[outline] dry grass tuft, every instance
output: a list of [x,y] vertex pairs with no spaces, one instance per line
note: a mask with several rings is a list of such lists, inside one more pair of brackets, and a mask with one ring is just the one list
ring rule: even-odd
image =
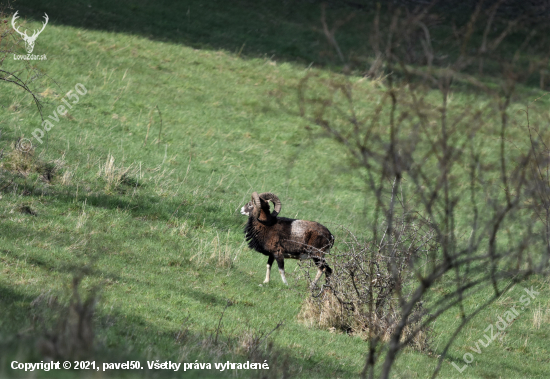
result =
[[71,185],[74,174],[74,173],[69,170],[65,170],[61,178],[61,184],[65,186]]
[[97,176],[105,181],[105,191],[108,192],[119,189],[122,184],[126,184],[134,181],[130,177],[137,175],[137,169],[133,164],[125,168],[123,164],[118,166],[115,163],[115,157],[109,153],[104,164],[99,164],[99,170]]
[[[360,310],[349,311],[330,290],[325,290],[318,299],[310,297],[304,303],[298,316],[299,321],[310,327],[316,327],[334,332],[341,332],[358,336],[365,340],[372,338],[378,338],[384,342],[388,342],[397,325],[399,318],[398,314],[381,318],[374,313],[369,320],[369,314],[366,309]],[[409,337],[413,336],[409,346],[418,351],[429,351],[430,339],[429,331],[424,329],[416,330],[416,323],[406,326],[402,333],[401,342],[403,342]]]
[[20,140],[19,140],[11,144],[11,150],[4,152],[4,157],[2,161],[0,161],[0,168],[4,169],[13,173],[17,173],[26,177],[33,172],[38,172],[38,166],[35,157],[35,152],[33,147],[28,151],[25,152],[20,150],[18,147]]
[[21,138],[11,144],[9,151],[2,151],[2,158],[0,161],[0,168],[9,172],[26,178],[33,174],[38,174],[40,178],[43,182],[49,183],[53,180],[54,174],[59,170],[60,161],[44,162],[40,157],[35,154],[35,148],[32,147],[26,151],[20,147],[26,147]]
[[533,327],[536,329],[540,329],[542,325],[550,323],[550,308],[542,309],[541,304],[539,303],[537,308],[533,311]]
[[230,232],[228,231],[227,235],[221,239],[218,233],[212,239],[208,238],[194,238],[198,246],[197,251],[189,260],[193,262],[199,267],[215,263],[217,267],[224,268],[231,268],[239,256],[243,249],[244,242],[241,242],[239,246],[235,246],[230,240]]
[[225,239],[225,244],[220,243],[220,239],[218,234],[212,242],[212,254],[210,259],[215,260],[218,267],[225,268],[231,268],[238,257],[239,253],[243,250],[241,245],[239,248],[235,248],[230,244],[229,237],[229,230]]
[[353,318],[345,311],[335,295],[329,291],[324,291],[319,299],[308,297],[304,303],[298,316],[298,318],[301,322],[310,327],[316,327],[329,330],[332,332],[337,331],[352,331],[354,324]]
[[79,215],[77,220],[76,229],[80,229],[81,228],[85,225],[88,218],[88,214],[85,211],[83,206],[82,212]]
[[264,344],[272,333],[273,333],[284,324],[280,321],[272,330],[268,332],[260,328],[255,330],[254,330],[249,327],[243,332],[238,335],[237,340],[237,350],[238,354],[247,355],[248,357],[252,357],[256,355],[261,349]]

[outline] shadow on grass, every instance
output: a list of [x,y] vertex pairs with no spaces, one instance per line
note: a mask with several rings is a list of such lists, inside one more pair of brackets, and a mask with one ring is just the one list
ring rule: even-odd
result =
[[[101,309],[96,319],[98,324],[97,336],[100,344],[97,359],[112,362],[131,360],[140,360],[145,366],[145,359],[156,359],[188,362],[197,359],[201,362],[223,362],[231,358],[207,357],[210,351],[217,351],[218,347],[200,348],[207,335],[217,328],[217,323],[205,326],[202,319],[193,320],[197,326],[182,341],[181,330],[161,325],[162,317],[155,318],[156,322],[132,312],[123,312],[111,309]],[[14,359],[26,362],[43,360],[33,347],[42,332],[32,326],[32,302],[41,294],[25,284],[7,286],[0,283],[0,309],[8,310],[0,325],[0,356],[5,356],[0,362],[0,377],[2,372],[13,374],[5,363]],[[94,239],[70,261],[63,261],[53,256],[35,253],[31,249],[24,253],[12,247],[1,250],[8,263],[23,262],[46,271],[57,271],[67,277],[76,272],[82,272],[92,278],[106,278],[112,281],[123,281],[130,285],[137,284],[143,285],[147,278],[133,275],[120,278],[119,272],[91,267],[85,270],[75,262],[87,260],[81,254],[101,254],[117,250],[117,245],[104,239]],[[181,203],[181,199],[165,200],[145,196],[141,199],[132,199],[121,195],[87,194],[87,207],[99,207],[109,209],[129,209],[133,216],[164,220],[168,221],[173,212]],[[25,224],[11,224],[8,229],[0,228],[0,232],[8,234],[11,241],[24,239],[43,240],[59,249],[66,249],[78,239],[61,232],[53,233],[47,227],[34,230],[31,238]],[[74,200],[62,187],[50,186],[45,196],[33,190],[31,195],[22,198],[40,198],[48,204],[57,203],[50,208],[56,213],[68,208],[78,207]],[[214,307],[220,314],[227,302],[222,293],[209,293],[200,289],[185,289],[187,296],[200,304],[192,307]],[[291,352],[276,348],[296,367],[307,367],[306,372],[316,373],[322,366]],[[239,336],[232,330],[220,340],[229,345],[224,354],[232,354],[239,349]],[[163,291],[156,291],[166,296],[183,289],[172,281],[162,281],[150,286],[160,286]],[[210,220],[219,220],[221,211],[214,206],[205,213],[197,205],[197,213]],[[190,377],[218,377],[226,373],[195,371]],[[181,314],[183,320],[186,313],[186,306],[184,301],[174,314]],[[182,213],[193,211],[193,204],[185,204],[180,207]],[[37,219],[56,218],[56,214],[38,214]],[[246,305],[236,305],[238,311],[247,313]],[[239,352],[238,361],[246,361],[247,357]],[[344,374],[343,378],[353,374],[351,366]],[[162,372],[161,377],[174,374]],[[202,328],[208,329],[201,333],[196,331]],[[166,356],[166,352],[171,352],[172,356]],[[147,377],[158,375],[154,373]],[[236,274],[242,276],[244,272]]]
[[[185,377],[198,378],[225,377],[234,377],[235,373],[232,369],[221,372],[214,367],[215,362],[268,362],[270,371],[242,370],[239,377],[259,377],[266,378],[285,377],[290,378],[289,371],[295,374],[299,372],[308,373],[321,378],[318,365],[304,360],[298,357],[291,357],[290,352],[272,345],[259,345],[252,350],[243,349],[243,341],[248,341],[245,337],[238,335],[215,322],[211,325],[199,327],[205,329],[199,330],[193,325],[202,325],[202,320],[183,317],[180,328],[163,327],[141,317],[131,314],[125,314],[111,307],[109,311],[99,311],[97,307],[94,319],[95,349],[82,359],[94,360],[97,366],[102,367],[103,362],[114,362],[139,361],[143,369],[125,372],[121,370],[107,372],[99,377],[105,376],[150,378],[181,377],[183,370],[148,370],[147,361],[195,362],[210,363],[212,369],[193,369],[185,372]],[[0,306],[9,312],[3,314],[3,321],[0,325],[0,372],[5,377],[28,377],[28,372],[11,370],[10,363],[15,360],[22,363],[44,361],[39,342],[48,334],[51,339],[55,330],[50,329],[61,315],[61,307],[50,305],[50,301],[38,295],[21,292],[0,284]],[[82,372],[66,370],[54,372],[38,372],[38,377],[72,378],[81,377]],[[343,376],[354,374],[348,367],[348,371],[339,370]],[[40,322],[45,316],[49,321],[44,324]],[[72,338],[66,334],[59,338]]]
[[[14,5],[23,17],[42,20],[45,11],[52,23],[87,29],[132,34],[155,40],[180,44],[199,49],[220,49],[250,58],[261,57],[341,70],[342,64],[334,47],[329,44],[322,30],[320,0],[267,0],[263,1],[237,0],[229,2],[222,0],[190,0],[183,2],[172,0],[153,1],[149,0],[134,1],[130,0],[111,1],[103,0],[76,1],[69,5],[63,0],[28,0],[23,4]],[[376,7],[380,2],[373,0],[328,2],[328,24],[333,25],[353,14],[353,18],[347,21],[339,28],[336,38],[347,63],[361,72],[367,72],[371,64],[370,60],[374,53],[369,43]],[[465,25],[476,2],[462,4],[458,2],[451,4],[442,3],[431,10],[442,18],[440,25],[431,32],[442,45],[439,49],[442,55],[455,56],[459,52],[450,40],[448,26],[454,24]],[[489,77],[501,75],[497,59],[493,68],[487,59],[485,74]],[[512,53],[522,44],[523,38],[516,38],[506,48]],[[535,88],[539,86],[539,76],[532,74],[526,85]],[[432,63],[446,68],[450,62],[436,60]],[[423,54],[420,46],[415,46],[419,54]],[[480,39],[481,29],[476,35],[475,39]],[[419,67],[423,67],[424,63],[416,62]]]
[[[337,55],[325,42],[325,38],[321,32],[314,30],[320,28],[320,1],[278,1],[274,0],[260,1],[238,0],[229,2],[222,0],[199,1],[191,0],[183,2],[171,0],[157,1],[141,1],[123,0],[114,2],[103,0],[75,1],[69,5],[63,0],[30,0],[14,5],[24,17],[41,20],[45,11],[49,16],[50,22],[74,27],[139,35],[151,39],[182,44],[195,48],[220,49],[239,53],[239,55],[255,57],[267,55],[308,64],[313,63],[330,64]],[[346,48],[356,51],[363,45],[363,39],[344,38],[342,42]],[[339,6],[332,10],[336,14],[348,14],[359,9],[343,4],[343,8]],[[373,7],[361,6],[359,10],[376,9]],[[354,25],[355,31],[363,23],[359,22]],[[365,4],[375,3],[369,0]]]
[[[75,262],[63,262],[56,259],[46,260],[42,256],[30,255],[27,253],[19,254],[16,252],[8,250],[0,250],[0,254],[18,261],[23,261],[27,264],[41,269],[45,271],[54,271],[65,274],[71,274],[80,273],[84,275],[99,278],[108,279],[112,281],[120,281],[121,277],[116,273],[99,270],[92,265]],[[20,235],[16,229],[14,232],[14,236]]]
[[[173,377],[182,375],[172,370],[148,370],[146,360],[160,359],[161,363],[167,360],[182,362],[182,348],[188,347],[189,358],[199,358],[200,350],[186,345],[201,340],[202,336],[198,333],[187,330],[169,330],[160,328],[137,316],[121,314],[111,310],[111,314],[98,314],[95,318],[96,350],[87,358],[97,360],[96,364],[101,367],[102,362],[125,362],[129,360],[139,360],[143,370],[125,372],[121,370],[115,370],[117,377]],[[10,366],[13,360],[20,362],[39,362],[44,360],[39,347],[39,341],[52,331],[51,326],[56,324],[55,318],[62,317],[57,308],[50,308],[38,300],[39,294],[31,296],[0,284],[0,306],[2,310],[3,321],[0,325],[0,373],[2,377],[29,377],[28,372],[12,370]],[[79,372],[67,370],[46,372],[39,372],[37,377],[69,378],[80,377]],[[228,377],[227,373],[221,373],[214,370],[207,372],[197,370],[186,373],[186,377],[198,378],[209,377]],[[53,322],[49,327],[40,323],[42,317],[53,318]],[[173,351],[170,357],[158,356],[164,347],[165,351]],[[143,355],[143,351],[149,351],[148,356]]]
[[[222,207],[213,202],[211,198],[203,201],[199,198],[191,196],[183,196],[176,198],[161,198],[151,193],[147,189],[141,190],[139,195],[130,196],[134,187],[124,185],[112,193],[108,193],[92,190],[85,192],[75,186],[64,186],[60,185],[46,186],[42,183],[37,184],[29,183],[23,178],[18,175],[5,171],[5,176],[0,184],[0,193],[7,194],[14,191],[20,195],[20,203],[25,204],[33,199],[44,198],[58,203],[56,207],[61,203],[66,205],[66,209],[79,208],[82,201],[86,201],[86,206],[111,210],[120,210],[129,212],[132,217],[139,220],[172,222],[170,221],[187,221],[191,227],[199,227],[205,225],[218,228],[222,233],[234,228],[243,229],[244,221],[238,213],[230,214],[222,211]],[[37,217],[52,217],[52,215],[43,214],[37,210]],[[213,196],[225,197],[222,190],[218,193],[212,193]],[[78,198],[74,197],[78,190]]]
[[8,335],[15,335],[20,332],[28,321],[26,318],[28,315],[28,310],[31,302],[34,298],[22,293],[17,292],[11,287],[0,284],[0,309],[2,309],[2,316],[3,322],[0,323],[0,334],[2,337],[0,340],[5,341]]

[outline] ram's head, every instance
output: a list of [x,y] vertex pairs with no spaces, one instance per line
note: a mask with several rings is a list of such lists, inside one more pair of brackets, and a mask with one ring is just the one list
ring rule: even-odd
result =
[[253,192],[252,195],[251,200],[241,208],[241,214],[245,215],[249,217],[252,216],[259,219],[262,209],[267,216],[270,210],[269,201],[271,201],[274,205],[274,209],[271,213],[271,217],[275,217],[280,213],[281,209],[281,203],[278,197],[272,193],[262,193],[258,195],[258,192]]

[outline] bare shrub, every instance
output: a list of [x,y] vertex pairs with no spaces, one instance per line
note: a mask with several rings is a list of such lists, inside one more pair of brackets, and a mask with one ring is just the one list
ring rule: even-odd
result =
[[[297,113],[308,123],[307,130],[338,142],[365,183],[370,213],[367,240],[350,249],[339,247],[341,256],[327,257],[337,276],[345,279],[329,285],[335,298],[342,314],[360,311],[367,317],[342,318],[324,317],[356,329],[365,324],[369,345],[363,376],[373,378],[380,366],[380,378],[387,378],[401,350],[423,334],[432,322],[449,310],[459,311],[460,319],[444,345],[438,349],[439,361],[432,377],[437,375],[451,345],[467,323],[517,283],[535,274],[548,275],[550,255],[550,189],[547,136],[533,105],[518,104],[517,88],[521,85],[538,87],[547,68],[549,53],[548,23],[534,23],[523,14],[503,14],[498,11],[502,1],[478,2],[468,19],[449,18],[443,22],[449,27],[431,31],[433,3],[411,9],[375,10],[370,41],[373,53],[364,60],[370,63],[361,79],[346,76],[355,68],[342,61],[344,75],[321,75],[309,72],[298,86]],[[337,28],[324,27],[326,36],[343,61],[347,54],[338,47]],[[489,287],[493,293],[472,310],[463,303],[474,294],[485,292]],[[424,240],[426,257],[417,257],[415,246],[423,246]],[[535,127],[530,117],[539,119],[539,127]],[[515,117],[522,109],[527,116]],[[408,214],[419,218],[409,222]],[[425,228],[417,233],[413,225]],[[409,251],[406,241],[413,241]]]
[[310,297],[305,300],[298,317],[301,322],[311,327],[317,327],[328,330],[332,332],[338,331],[351,332],[358,329],[360,332],[362,327],[354,328],[356,324],[353,317],[354,312],[347,312],[343,305],[333,293],[329,291],[323,291],[316,296]]
[[[402,211],[393,229],[386,228],[379,241],[360,239],[350,231],[342,228],[338,234],[341,241],[328,258],[334,267],[334,277],[319,291],[307,299],[302,309],[301,318],[306,323],[323,328],[338,330],[348,333],[358,335],[365,339],[373,337],[385,342],[389,341],[397,326],[399,320],[401,301],[410,297],[414,282],[415,268],[425,267],[428,261],[439,248],[435,231],[427,222],[416,215],[404,211],[405,204],[398,201]],[[429,326],[423,325],[421,332],[415,333],[415,327],[419,325],[425,314],[422,303],[417,303],[415,308],[408,318],[401,337],[403,341],[409,337],[408,342],[410,346],[422,351],[429,350]],[[391,239],[388,233],[392,233]]]

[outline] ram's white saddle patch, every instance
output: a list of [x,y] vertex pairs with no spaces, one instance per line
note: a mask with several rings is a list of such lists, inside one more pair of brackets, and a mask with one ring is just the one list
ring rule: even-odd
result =
[[294,240],[299,241],[303,240],[303,236],[307,229],[308,223],[309,222],[302,220],[294,220],[291,225],[291,239]]

